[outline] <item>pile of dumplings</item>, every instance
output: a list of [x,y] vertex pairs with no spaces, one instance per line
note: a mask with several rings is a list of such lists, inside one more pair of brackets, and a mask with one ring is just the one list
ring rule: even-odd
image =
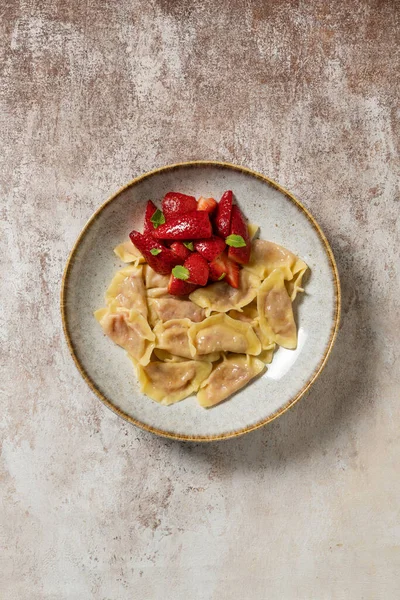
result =
[[226,399],[263,372],[271,361],[277,345],[294,350],[297,344],[297,330],[291,306],[298,292],[303,291],[301,284],[307,265],[289,250],[266,240],[253,240],[250,262],[240,271],[240,284],[238,289],[232,288],[224,280],[196,290],[186,299],[169,295],[167,289],[169,276],[159,275],[151,268],[129,240],[115,249],[116,256],[129,265],[116,273],[105,295],[105,307],[96,311],[95,316],[107,336],[126,351],[133,364],[143,393],[163,405],[173,404],[193,394],[197,394],[197,401],[203,407],[211,407]]

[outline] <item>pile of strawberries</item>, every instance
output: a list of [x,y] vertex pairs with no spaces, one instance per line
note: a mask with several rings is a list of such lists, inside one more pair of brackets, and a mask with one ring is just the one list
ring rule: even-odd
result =
[[250,257],[251,245],[246,222],[238,206],[234,204],[232,191],[225,191],[219,203],[213,198],[201,198],[197,202],[195,197],[175,192],[168,192],[162,200],[162,210],[158,209],[150,199],[147,203],[143,233],[134,230],[130,234],[130,239],[152,268],[158,273],[164,275],[171,275],[168,288],[169,293],[178,296],[189,294],[200,286],[204,286],[211,282],[223,280],[236,289],[239,285],[239,266],[248,263]]

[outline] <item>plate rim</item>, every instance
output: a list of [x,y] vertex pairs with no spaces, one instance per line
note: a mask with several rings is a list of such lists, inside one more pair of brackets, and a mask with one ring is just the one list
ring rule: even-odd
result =
[[[234,438],[248,433],[266,425],[282,415],[301,399],[314,383],[324,369],[333,347],[339,329],[341,308],[341,292],[339,275],[332,249],[324,233],[316,220],[309,211],[294,195],[272,179],[258,172],[246,167],[227,162],[208,160],[195,160],[170,164],[154,169],[136,177],[120,188],[98,207],[86,223],[79,234],[68,256],[62,277],[60,295],[60,306],[62,325],[69,352],[80,374],[93,393],[102,401],[104,405],[124,420],[144,430],[165,438],[182,441],[197,442],[219,441]],[[240,172],[260,180],[284,194],[306,217],[316,231],[324,246],[328,258],[334,284],[335,303],[330,335],[323,356],[312,374],[299,392],[280,408],[266,418],[244,428],[224,433],[207,436],[203,435],[188,435],[175,433],[154,427],[132,417],[116,406],[98,389],[95,383],[79,361],[69,330],[69,326],[66,308],[66,299],[68,292],[68,284],[71,267],[76,253],[89,228],[108,204],[112,203],[120,194],[144,180],[158,174],[176,170],[187,167],[216,167]]]

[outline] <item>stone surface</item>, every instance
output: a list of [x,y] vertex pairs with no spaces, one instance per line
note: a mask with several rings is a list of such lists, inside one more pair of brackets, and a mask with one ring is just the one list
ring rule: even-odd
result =
[[[6,0],[1,7],[0,75],[1,293],[1,430],[0,596],[9,600],[233,599],[396,599],[400,597],[399,454],[400,450],[399,285],[399,6],[395,0],[310,2],[128,0],[99,2]],[[209,445],[176,443],[157,438],[123,423],[90,393],[75,369],[62,337],[58,303],[61,275],[70,248],[86,220],[102,201],[135,175],[164,164],[196,158],[224,160],[246,165],[269,175],[294,192],[316,216],[332,243],[342,279],[343,315],[340,335],[328,366],[308,396],[276,422],[243,438]]]

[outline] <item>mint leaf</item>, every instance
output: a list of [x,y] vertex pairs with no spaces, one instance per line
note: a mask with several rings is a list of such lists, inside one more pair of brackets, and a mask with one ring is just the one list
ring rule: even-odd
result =
[[165,222],[165,217],[161,210],[157,209],[151,217],[150,220],[153,224],[154,229],[157,229],[158,226],[164,224]]
[[179,265],[177,265],[172,269],[172,273],[177,279],[186,280],[189,278],[189,270],[183,266]]
[[162,250],[161,249],[153,248],[151,250],[150,248],[150,253],[154,256],[156,256],[161,253]]
[[193,242],[183,242],[184,246],[191,251],[194,251],[194,247]]
[[218,279],[218,281],[220,281],[224,279],[226,275],[226,273],[222,273]]
[[230,234],[225,240],[225,243],[230,246],[236,248],[245,247],[246,243],[242,236],[234,234]]

